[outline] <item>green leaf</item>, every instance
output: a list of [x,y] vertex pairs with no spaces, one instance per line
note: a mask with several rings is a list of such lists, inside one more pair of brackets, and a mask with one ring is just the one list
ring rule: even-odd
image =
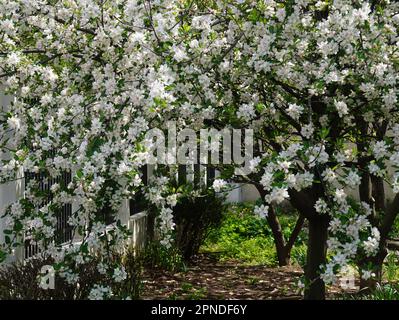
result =
[[330,132],[330,128],[322,128],[321,132],[320,133],[320,138],[322,139],[326,139],[328,136]]
[[76,171],[76,175],[79,179],[83,177],[83,172],[80,168],[80,170]]
[[18,232],[22,230],[23,228],[23,226],[21,222],[20,221],[16,221],[14,225],[14,231]]
[[0,263],[4,262],[7,256],[6,252],[5,252],[1,250],[0,251]]
[[230,166],[231,167],[228,167],[224,169],[223,170],[220,175],[221,179],[227,179],[233,176],[234,172],[234,167]]

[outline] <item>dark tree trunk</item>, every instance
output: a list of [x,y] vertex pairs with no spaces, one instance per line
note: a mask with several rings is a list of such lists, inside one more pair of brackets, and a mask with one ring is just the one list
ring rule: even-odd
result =
[[155,223],[156,215],[154,211],[150,209],[149,210],[147,220],[146,240],[147,245],[148,244],[152,243],[155,239]]
[[372,185],[372,195],[375,201],[375,209],[380,212],[385,210],[385,203],[386,199],[385,196],[384,181],[382,178],[373,176],[371,177]]
[[[366,280],[361,277],[360,280],[360,291],[366,293],[367,293],[375,289],[378,283],[381,283],[382,279],[382,275],[383,263],[385,258],[387,254],[386,243],[386,238],[388,235],[388,233],[381,230],[380,222],[378,218],[381,213],[386,211],[385,200],[385,196],[384,183],[383,179],[375,176],[370,176],[371,182],[371,189],[375,207],[374,214],[369,218],[372,225],[378,227],[381,237],[379,249],[378,253],[373,257],[367,258],[360,262],[358,266],[362,269],[369,270],[371,266],[373,268],[371,270],[376,276]],[[385,216],[388,217],[389,213]]]
[[320,267],[326,263],[329,216],[327,215],[319,215],[314,208],[314,204],[318,198],[323,197],[323,188],[319,185],[313,185],[312,188],[298,192],[294,190],[289,191],[292,204],[308,221],[309,225],[309,235],[305,270],[306,285],[304,298],[307,300],[321,300],[325,299],[325,285],[320,276]]
[[384,260],[387,254],[386,245],[385,243],[381,243],[379,251],[376,256],[366,259],[359,264],[359,267],[362,269],[370,270],[370,266],[372,266],[371,272],[375,273],[375,277],[366,280],[360,277],[360,292],[364,293],[368,293],[376,289],[377,285],[382,282],[383,264]]
[[[288,242],[286,243],[280,222],[273,208],[271,207],[267,216],[267,221],[273,234],[274,243],[276,247],[277,258],[279,266],[281,267],[289,265],[291,261],[291,250],[301,230],[302,230],[304,218],[301,216],[299,218]],[[261,196],[263,200],[267,194],[261,185],[256,186]]]
[[273,209],[270,209],[267,218],[268,223],[272,231],[276,249],[279,266],[285,266],[290,264],[290,250],[286,250],[285,243],[284,235],[283,235],[280,223]]
[[320,278],[320,266],[326,263],[328,228],[329,223],[327,217],[314,217],[309,220],[309,239],[307,253],[307,259],[305,269],[305,275],[308,282],[305,292],[305,300],[321,300],[325,299],[325,284]]
[[267,219],[268,223],[271,228],[273,234],[279,266],[285,266],[290,265],[291,255],[291,251],[303,227],[304,222],[305,218],[301,215],[299,216],[295,226],[287,242],[285,240],[281,227],[280,223],[273,209],[272,208],[269,212]]
[[[378,225],[378,228],[380,232],[380,243],[379,250],[376,256],[369,258],[363,260],[358,263],[359,269],[367,269],[371,266],[373,267],[372,271],[376,274],[376,278],[367,280],[361,279],[360,284],[360,290],[363,292],[368,292],[371,290],[375,289],[376,285],[381,282],[382,274],[382,269],[384,260],[387,254],[387,241],[389,234],[391,231],[396,218],[397,218],[399,211],[399,194],[397,194],[390,205],[385,208],[385,214],[384,216]],[[375,219],[374,221],[371,221],[373,225],[376,225]]]
[[303,227],[305,220],[304,216],[301,213],[297,220],[296,224],[285,246],[285,248],[290,259],[290,257],[291,251]]

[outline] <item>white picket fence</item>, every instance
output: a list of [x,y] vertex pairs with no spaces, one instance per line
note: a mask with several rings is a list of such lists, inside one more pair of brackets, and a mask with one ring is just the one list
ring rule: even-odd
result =
[[144,248],[146,241],[147,236],[148,220],[148,214],[145,210],[144,212],[139,213],[132,216],[129,219],[128,227],[131,232],[132,236],[130,242],[136,253],[140,251]]

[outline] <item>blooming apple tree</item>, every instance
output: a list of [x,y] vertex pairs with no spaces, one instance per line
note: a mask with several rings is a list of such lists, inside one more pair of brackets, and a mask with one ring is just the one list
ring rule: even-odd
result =
[[[212,104],[215,115],[209,123],[215,126],[228,124],[241,128],[254,128],[258,142],[256,155],[251,164],[253,173],[246,176],[247,181],[259,187],[266,204],[256,209],[265,215],[265,205],[274,214],[273,207],[288,199],[309,222],[309,243],[306,269],[307,298],[324,298],[324,282],[329,283],[337,280],[336,274],[351,261],[357,261],[364,281],[377,272],[385,255],[385,243],[393,222],[399,211],[399,196],[395,196],[391,204],[387,205],[385,189],[398,193],[397,155],[398,151],[398,102],[398,3],[387,1],[336,1],[216,1],[202,9],[208,14],[193,18],[189,30],[197,35],[186,44],[186,61],[192,71],[193,62],[200,72],[191,76],[203,104]],[[326,259],[327,244],[332,256],[330,260]]]
[[[399,192],[398,70],[398,40],[399,4],[393,1],[331,1],[293,0],[282,2],[270,0],[216,0],[212,1],[176,0],[84,0],[34,1],[10,0],[0,2],[0,78],[8,93],[14,95],[12,105],[0,116],[0,149],[11,153],[11,158],[2,161],[0,176],[2,182],[17,179],[20,168],[58,178],[65,170],[73,173],[73,181],[65,188],[58,184],[51,189],[52,201],[41,207],[43,196],[34,184],[28,186],[27,196],[9,207],[6,215],[13,244],[25,234],[29,234],[64,267],[63,272],[70,281],[77,281],[70,266],[74,263],[83,263],[95,251],[106,259],[109,248],[120,249],[127,235],[122,224],[107,234],[103,210],[116,213],[122,199],[131,197],[142,185],[138,169],[148,156],[143,145],[144,132],[150,128],[164,128],[166,120],[176,120],[180,129],[188,125],[197,129],[207,126],[218,127],[250,128],[255,131],[256,145],[250,174],[236,175],[231,169],[221,173],[230,180],[244,180],[257,186],[265,203],[256,210],[262,215],[275,215],[273,208],[288,199],[309,223],[309,242],[306,269],[306,298],[324,298],[324,282],[335,282],[338,271],[352,261],[358,262],[364,279],[375,273],[374,266],[384,258],[385,242],[399,209],[399,195],[388,206],[384,191],[389,188]],[[83,240],[78,246],[60,246],[51,241],[54,233],[54,213],[67,202],[78,206],[69,222]],[[167,198],[163,191],[151,190],[150,200],[155,200],[164,218],[163,227],[173,228]],[[327,246],[331,253],[332,259],[326,259]],[[113,266],[105,270],[112,275]]]
[[[0,179],[2,183],[20,178],[20,170],[44,174],[47,179],[58,179],[64,171],[73,174],[70,184],[55,183],[49,191],[41,191],[35,181],[26,186],[25,197],[11,205],[5,213],[6,223],[6,243],[1,250],[3,258],[27,236],[38,245],[42,253],[49,255],[55,260],[58,272],[72,283],[79,282],[73,268],[100,255],[99,270],[115,281],[121,281],[124,272],[109,259],[110,253],[124,248],[128,234],[126,227],[118,220],[117,212],[123,199],[128,199],[139,189],[142,183],[138,168],[143,165],[147,155],[142,143],[144,132],[151,126],[161,126],[165,119],[172,116],[178,101],[173,89],[176,73],[169,65],[166,39],[171,39],[180,27],[177,18],[182,10],[178,2],[153,3],[138,1],[0,1],[0,78],[6,93],[14,97],[8,109],[3,108],[0,117],[0,149],[11,156],[1,160]],[[73,204],[76,209],[68,222],[79,242],[63,245],[54,242],[58,209],[67,204]],[[97,283],[92,297],[112,297],[112,291]],[[110,215],[116,218],[116,226],[109,231],[105,224]],[[158,192],[156,204],[163,205]]]

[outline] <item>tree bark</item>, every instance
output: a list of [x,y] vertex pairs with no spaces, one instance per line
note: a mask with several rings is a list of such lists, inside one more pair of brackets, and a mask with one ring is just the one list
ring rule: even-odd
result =
[[375,203],[375,208],[378,212],[385,211],[385,200],[386,200],[385,196],[384,181],[383,179],[379,177],[371,176],[372,186],[372,193]]
[[[277,258],[278,260],[279,266],[286,266],[290,264],[291,250],[303,226],[304,219],[301,215],[298,219],[290,238],[287,243],[283,234],[280,222],[273,208],[271,207],[268,214],[267,219],[269,225],[272,231],[274,241],[276,249]],[[262,198],[265,198],[266,193],[261,186],[256,186]]]
[[273,208],[270,208],[267,216],[267,220],[270,227],[272,231],[276,249],[277,257],[279,265],[280,266],[285,266],[290,264],[290,252],[286,250],[285,245],[285,241],[284,237],[279,220],[274,211]]
[[295,243],[295,242],[299,235],[302,229],[304,224],[305,218],[301,213],[297,220],[296,224],[286,245],[286,251],[287,249],[289,256],[290,254],[292,249]]
[[371,290],[375,289],[376,285],[381,282],[382,278],[382,269],[384,260],[387,254],[387,240],[390,232],[397,216],[399,212],[399,194],[397,194],[392,202],[385,211],[385,214],[381,222],[377,225],[380,232],[380,241],[379,250],[375,257],[367,258],[365,259],[358,264],[361,269],[368,269],[372,265],[372,271],[377,275],[373,278],[367,280],[361,279],[360,284],[360,290],[363,292],[368,292]]
[[324,282],[320,277],[321,270],[320,267],[326,263],[329,219],[329,215],[321,215],[317,213],[314,207],[315,200],[323,196],[323,190],[318,185],[314,185],[312,188],[298,192],[294,190],[289,190],[291,201],[294,206],[309,222],[309,235],[305,270],[306,285],[304,298],[307,300],[324,300],[326,291]]
[[370,270],[370,266],[372,266],[371,272],[375,273],[375,277],[372,277],[366,280],[361,277],[360,280],[360,292],[364,293],[368,293],[376,289],[377,285],[382,282],[383,264],[385,258],[387,254],[386,245],[384,240],[384,243],[381,243],[379,251],[376,256],[368,258],[361,262],[359,266],[361,269],[365,269]]
[[309,238],[305,271],[306,278],[309,283],[305,290],[305,300],[325,300],[325,286],[324,282],[320,277],[320,266],[326,263],[328,228],[329,223],[327,217],[314,217],[309,219]]

